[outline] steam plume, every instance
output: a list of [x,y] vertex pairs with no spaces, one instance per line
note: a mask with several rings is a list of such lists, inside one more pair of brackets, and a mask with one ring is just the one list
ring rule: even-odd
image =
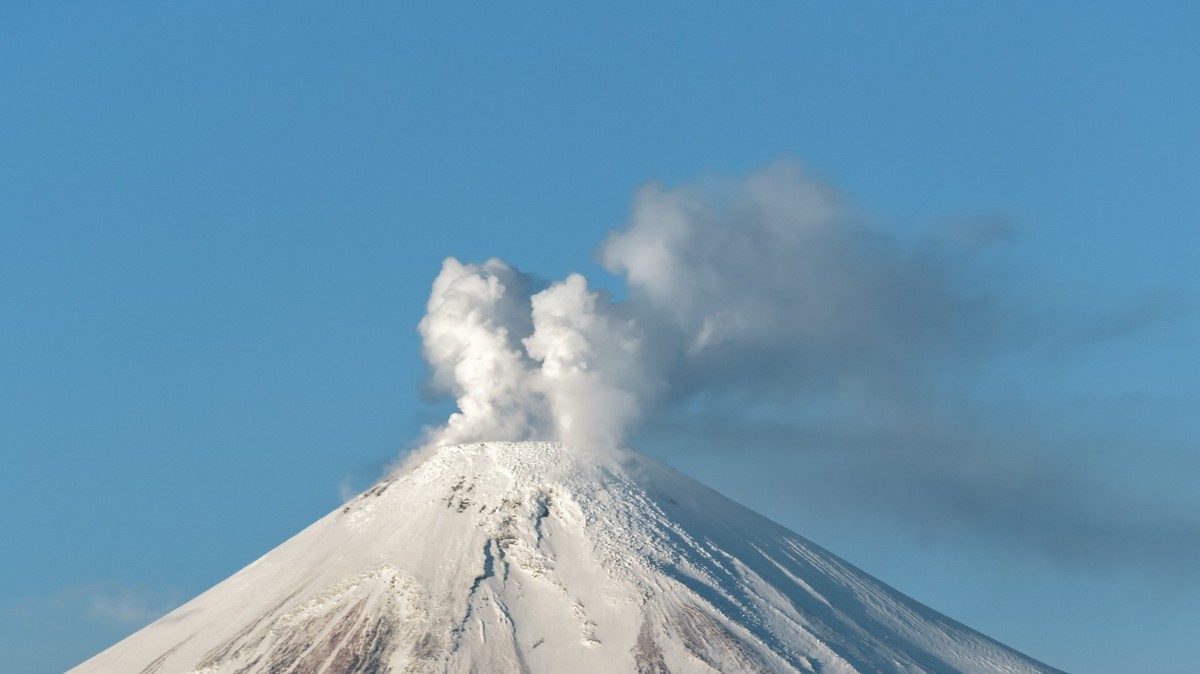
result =
[[853,379],[908,386],[913,355],[944,353],[977,316],[976,304],[956,291],[937,265],[901,250],[881,234],[861,224],[836,190],[789,163],[780,163],[737,183],[669,189],[650,184],[637,195],[626,230],[612,232],[599,248],[600,262],[628,286],[629,299],[616,304],[576,273],[539,291],[531,279],[496,258],[475,266],[447,258],[435,283],[420,330],[435,390],[454,396],[459,408],[442,427],[429,431],[430,445],[494,439],[555,439],[577,447],[615,449],[646,410],[706,395],[723,395],[745,388],[793,392],[820,385],[840,386]]

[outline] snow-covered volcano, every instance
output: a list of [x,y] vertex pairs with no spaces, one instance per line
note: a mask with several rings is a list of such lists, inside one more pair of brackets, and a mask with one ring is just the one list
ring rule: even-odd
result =
[[485,443],[444,448],[408,472],[381,482],[207,592],[73,670],[77,674],[485,672],[664,673],[717,672],[1056,672],[898,593],[812,543],[665,466],[639,455],[596,456],[549,443]]

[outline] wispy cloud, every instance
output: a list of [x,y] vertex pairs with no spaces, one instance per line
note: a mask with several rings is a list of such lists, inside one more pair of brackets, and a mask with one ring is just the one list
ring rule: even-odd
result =
[[93,622],[124,629],[138,628],[164,615],[181,604],[185,596],[179,589],[145,586],[128,586],[100,582],[68,587],[43,595],[20,598],[7,604],[3,610],[9,617],[31,619],[61,619],[67,624],[80,621]]
[[89,617],[123,626],[144,625],[164,615],[182,602],[182,593],[175,590],[152,589],[141,587],[105,587],[91,590],[88,597]]

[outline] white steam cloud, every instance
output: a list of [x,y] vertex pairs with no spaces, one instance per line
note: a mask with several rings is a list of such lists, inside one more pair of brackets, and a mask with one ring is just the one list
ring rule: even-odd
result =
[[482,265],[464,265],[449,257],[434,283],[426,314],[418,326],[422,339],[424,356],[431,368],[431,384],[437,390],[455,396],[459,411],[451,415],[444,427],[431,431],[430,444],[445,445],[485,439],[522,439],[539,435],[545,424],[545,411],[532,390],[530,359],[524,351],[520,339],[531,332],[530,298],[527,292],[528,280],[499,259],[492,259]]
[[452,258],[446,260],[433,288],[425,316],[419,326],[434,389],[455,396],[458,408],[443,427],[429,430],[429,444],[437,446],[485,440],[556,439],[575,447],[609,449],[617,447],[649,391],[650,378],[638,369],[643,363],[640,342],[633,319],[621,319],[605,294],[591,291],[584,276],[576,274],[531,295],[532,280],[495,258],[482,265],[465,265]]
[[[454,397],[459,411],[427,434],[426,448],[470,441],[548,439],[589,451],[622,448],[631,432],[660,451],[705,453],[753,450],[773,458],[761,464],[756,484],[783,478],[791,491],[800,475],[820,474],[806,485],[810,506],[889,517],[907,514],[908,524],[954,538],[966,530],[1063,560],[1134,562],[1149,570],[1171,559],[1182,568],[1200,568],[1200,528],[1193,518],[1084,477],[1089,447],[1114,443],[1087,428],[1036,422],[1047,413],[1010,394],[1011,377],[1044,369],[1047,363],[1190,310],[1162,292],[1098,312],[1045,300],[1047,284],[1014,284],[980,255],[1007,235],[1005,222],[993,220],[897,238],[859,213],[833,188],[790,163],[779,163],[735,182],[713,180],[670,188],[651,183],[636,194],[627,224],[601,241],[596,258],[624,286],[620,302],[576,274],[552,283],[522,273],[496,258],[475,266],[449,258],[435,281],[420,331],[434,391]],[[1162,424],[1135,425],[1125,433],[1138,441],[1137,454]],[[1075,438],[1079,451],[1063,449],[1064,438]],[[1107,406],[1097,420],[1114,416]]]
[[443,426],[428,430],[429,446],[484,440],[555,439],[577,448],[619,448],[631,428],[653,407],[703,396],[736,393],[743,388],[792,391],[823,385],[845,386],[848,380],[886,386],[906,385],[913,353],[944,353],[978,313],[919,252],[903,252],[883,235],[861,224],[836,191],[790,163],[779,163],[736,183],[669,189],[650,184],[636,196],[627,230],[612,232],[599,248],[599,261],[627,284],[629,298],[616,304],[577,273],[541,289],[535,280],[496,258],[476,266],[448,258],[434,284],[420,332],[434,390],[454,396],[458,409]]

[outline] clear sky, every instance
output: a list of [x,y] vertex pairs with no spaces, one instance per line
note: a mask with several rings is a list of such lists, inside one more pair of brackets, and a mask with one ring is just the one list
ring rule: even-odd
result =
[[638,428],[633,444],[803,534],[919,600],[1047,663],[1072,672],[1187,671],[1200,659],[1200,315],[1200,13],[1193,3],[599,3],[595,9],[564,9],[560,3],[417,6],[413,3],[11,2],[0,5],[0,654],[5,670],[49,674],[77,663],[227,576],[339,504],[343,493],[364,487],[449,408],[421,393],[426,373],[415,328],[443,257],[478,263],[494,255],[549,280],[578,270],[620,298],[627,290],[594,259],[609,230],[625,228],[636,189],[652,180],[670,187],[745,176],[783,159],[836,186],[868,223],[904,247],[947,236],[978,249],[943,262],[1006,308],[1004,324],[958,345],[990,344],[961,368],[933,372],[937,434],[902,417],[861,432],[870,410],[839,409],[812,391],[783,407],[734,396],[710,408],[694,400]]

